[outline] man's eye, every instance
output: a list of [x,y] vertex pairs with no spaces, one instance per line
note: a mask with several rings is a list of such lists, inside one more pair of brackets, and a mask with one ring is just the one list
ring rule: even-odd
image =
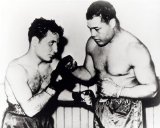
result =
[[54,43],[55,42],[49,42],[49,46],[52,46]]
[[97,28],[94,30],[98,31],[101,29]]

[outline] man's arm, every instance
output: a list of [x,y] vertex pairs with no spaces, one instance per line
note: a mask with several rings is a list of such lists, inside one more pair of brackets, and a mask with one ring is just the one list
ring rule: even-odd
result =
[[[78,67],[73,73],[73,75],[80,79],[84,81],[87,81],[91,79],[94,75],[95,74],[91,72],[92,70],[91,69],[92,65],[92,60],[90,56],[88,55],[86,55],[85,61],[83,66],[78,66]],[[91,67],[88,66],[90,62],[91,64],[90,65]]]
[[46,91],[40,91],[42,92],[35,94],[37,95],[33,95],[31,89],[28,84],[28,78],[27,80],[28,75],[26,71],[21,66],[17,65],[12,65],[10,66],[9,67],[7,71],[6,78],[6,79],[10,85],[10,86],[17,101],[19,103],[26,114],[27,115],[31,117],[35,115],[36,114],[41,111],[41,110],[49,100],[53,95],[54,97],[55,91],[48,88],[47,87]]
[[122,89],[121,95],[120,96],[135,98],[150,98],[154,97],[157,93],[158,87],[158,82],[155,71],[154,65],[149,52],[145,46],[141,44],[137,43],[139,44],[137,44],[129,49],[129,57],[131,61],[131,65],[133,66],[136,78],[138,80],[139,84],[139,85],[130,88],[126,88]]
[[118,85],[111,79],[107,78],[102,81],[101,82],[102,87],[101,94],[102,96],[109,97],[120,97],[139,98],[150,98],[155,97],[156,93],[157,95],[158,85],[158,81],[155,72],[154,65],[152,61],[151,57],[148,50],[147,49],[144,45],[138,43],[138,44],[135,45],[135,44],[128,48],[128,53],[127,53],[130,66],[134,69],[135,78],[138,82],[138,86],[137,83],[135,86],[131,87],[125,86],[127,87],[123,87],[119,85]]
[[80,79],[80,80],[87,81],[94,77],[95,76],[95,72],[94,65],[91,55],[92,50],[94,46],[93,45],[93,40],[90,38],[87,43],[86,46],[86,53],[85,60],[83,66],[79,66],[73,73],[73,75]]

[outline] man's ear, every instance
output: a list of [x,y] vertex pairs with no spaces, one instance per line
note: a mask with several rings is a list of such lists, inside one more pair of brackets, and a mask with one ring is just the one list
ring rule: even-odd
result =
[[35,36],[33,36],[31,42],[32,45],[35,46],[39,43],[39,39]]
[[114,18],[113,18],[109,21],[109,25],[112,27],[110,28],[114,28],[116,26],[116,22]]

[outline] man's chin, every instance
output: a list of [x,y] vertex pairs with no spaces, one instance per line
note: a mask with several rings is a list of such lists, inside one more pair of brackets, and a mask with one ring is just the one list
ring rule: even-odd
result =
[[97,43],[98,46],[101,47],[105,46],[106,44],[101,43]]
[[49,58],[44,60],[42,61],[48,63],[52,62],[53,58]]

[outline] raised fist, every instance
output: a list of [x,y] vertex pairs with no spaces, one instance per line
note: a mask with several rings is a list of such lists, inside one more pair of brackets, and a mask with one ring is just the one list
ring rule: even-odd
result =
[[59,73],[62,74],[64,73],[62,72],[66,72],[70,71],[70,72],[74,71],[77,67],[77,62],[73,59],[71,55],[69,55],[65,57],[60,60],[57,66],[57,70],[59,70]]
[[[72,75],[72,71],[73,71],[77,68],[77,64],[75,60],[74,62],[74,59],[69,55],[65,57],[60,60],[56,68],[51,74],[50,84],[52,88],[54,88],[59,91],[63,90],[64,89],[72,90],[73,89],[75,85],[75,81],[76,81],[74,76]],[[57,80],[60,75],[62,79],[57,82]]]

